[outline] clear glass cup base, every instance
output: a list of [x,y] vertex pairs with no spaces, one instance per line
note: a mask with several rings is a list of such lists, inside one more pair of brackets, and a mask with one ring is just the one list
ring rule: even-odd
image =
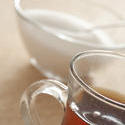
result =
[[33,57],[31,57],[30,60],[30,64],[34,67],[44,76],[48,78],[55,79],[55,80],[64,81],[61,77],[55,74],[50,72],[51,71],[46,70],[38,63],[37,59],[36,59]]

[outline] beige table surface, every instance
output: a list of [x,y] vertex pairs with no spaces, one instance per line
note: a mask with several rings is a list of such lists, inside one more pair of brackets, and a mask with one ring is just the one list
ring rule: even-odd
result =
[[[39,72],[30,65],[29,61],[29,57],[21,41],[21,39],[18,31],[16,22],[14,9],[13,4],[13,0],[1,0],[0,3],[0,125],[23,125],[23,122],[20,115],[19,104],[20,99],[22,94],[26,87],[27,87],[32,83],[43,78]],[[46,109],[42,111],[44,115],[46,113],[44,112],[49,112],[48,110],[53,109],[54,112],[55,108],[52,108],[55,103],[49,107],[47,111]],[[56,118],[52,119],[51,124],[53,121],[53,125],[55,125],[57,121],[58,117]],[[44,105],[48,104],[47,99],[44,104]],[[55,115],[56,117],[56,112]]]
[[19,102],[21,95],[26,87],[31,83],[42,78],[40,74],[29,64],[29,58],[25,49],[21,42],[18,32],[15,17],[13,6],[13,1],[11,0],[1,0],[0,3],[0,32],[1,36],[0,41],[0,125],[21,125],[23,124],[21,119],[20,117],[19,106]]

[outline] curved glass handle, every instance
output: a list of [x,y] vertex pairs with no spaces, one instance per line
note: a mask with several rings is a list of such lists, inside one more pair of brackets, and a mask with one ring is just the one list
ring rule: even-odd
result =
[[52,96],[58,100],[63,107],[65,111],[66,101],[67,103],[68,91],[68,87],[65,85],[55,80],[42,80],[40,81],[39,81],[33,84],[26,89],[22,97],[21,102],[21,111],[25,124],[26,125],[41,125],[40,123],[40,119],[35,109],[34,103],[36,96],[38,96],[40,94],[48,94]]

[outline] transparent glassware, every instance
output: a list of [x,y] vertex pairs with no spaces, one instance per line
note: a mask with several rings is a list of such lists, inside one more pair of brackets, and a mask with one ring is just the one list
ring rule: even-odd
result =
[[62,81],[67,81],[68,65],[73,55],[79,52],[86,50],[98,49],[111,50],[124,50],[125,46],[124,41],[125,41],[124,36],[124,30],[125,32],[124,23],[125,16],[124,9],[124,0],[117,0],[114,2],[113,0],[109,1],[107,0],[103,1],[97,0],[55,0],[14,0],[15,8],[17,13],[19,28],[25,45],[31,57],[30,62],[42,73],[49,78],[53,78]]
[[[87,51],[77,54],[72,60],[70,64],[70,74],[68,84],[67,86],[60,82],[51,79],[38,81],[27,88],[24,93],[21,100],[21,111],[26,125],[42,125],[43,120],[37,113],[36,108],[35,101],[38,95],[42,96],[46,94],[52,96],[57,99],[64,109],[64,116],[62,121],[62,125],[125,125],[125,87],[124,83],[125,79],[124,75],[125,73],[125,56],[114,52],[100,50],[96,51],[92,50],[91,51]],[[48,115],[48,121],[50,117],[54,117]],[[44,102],[44,100],[41,101]]]

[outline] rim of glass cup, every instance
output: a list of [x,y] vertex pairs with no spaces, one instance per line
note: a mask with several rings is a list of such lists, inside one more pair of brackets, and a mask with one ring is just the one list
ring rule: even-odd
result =
[[[44,25],[42,25],[35,21],[30,19],[31,18],[27,16],[24,11],[22,7],[21,9],[20,2],[21,4],[21,0],[14,0],[14,4],[17,14],[26,21],[27,21],[32,24],[36,26],[37,28],[45,30]],[[73,42],[74,44],[85,45],[89,46],[96,49],[112,50],[124,50],[125,48],[125,44],[123,45],[124,44],[120,45],[114,45],[116,44],[109,46],[102,44],[104,45],[93,44],[95,43],[84,42],[84,40],[81,44],[81,42]],[[86,31],[90,32],[95,29],[99,30],[98,29],[100,28],[103,29],[110,28],[114,28],[123,27],[125,26],[125,22],[123,21],[121,21],[114,24],[111,24],[96,26],[93,28],[91,28],[87,30],[85,30],[86,33]]]
[[99,50],[91,50],[87,51],[81,52],[74,56],[72,60],[71,59],[70,68],[70,72],[72,76],[78,83],[83,89],[93,96],[101,101],[105,102],[103,103],[109,103],[107,104],[112,105],[123,110],[125,110],[125,104],[118,102],[103,95],[99,93],[91,87],[89,85],[88,86],[86,82],[80,78],[75,70],[74,65],[75,65],[74,63],[81,58],[85,58],[89,56],[97,55],[101,55],[103,56],[105,55],[113,57],[114,56],[118,58],[118,57],[123,58],[125,58],[125,56],[119,53],[111,51]]

